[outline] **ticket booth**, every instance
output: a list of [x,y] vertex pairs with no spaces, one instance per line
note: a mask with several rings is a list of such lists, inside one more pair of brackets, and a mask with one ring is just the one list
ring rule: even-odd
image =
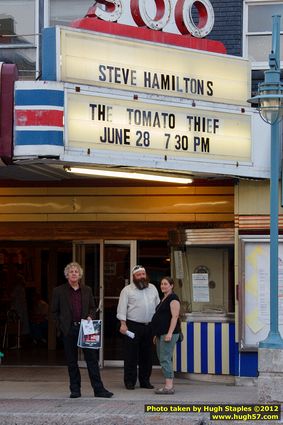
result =
[[237,351],[235,341],[235,309],[234,286],[234,228],[224,228],[222,229],[189,229],[179,230],[171,236],[172,274],[176,282],[175,291],[179,296],[181,301],[181,309],[182,329],[184,337],[183,343],[178,343],[174,359],[175,371],[183,374],[205,376],[205,380],[209,374],[213,380],[217,374],[227,378],[235,376],[236,370],[236,359]]

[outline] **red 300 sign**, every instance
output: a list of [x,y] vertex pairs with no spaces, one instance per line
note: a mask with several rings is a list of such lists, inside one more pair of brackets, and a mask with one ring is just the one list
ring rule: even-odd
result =
[[[171,0],[154,0],[152,4],[155,16],[153,18],[149,11],[148,0],[130,0],[130,9],[132,17],[137,26],[142,27],[147,27],[154,30],[163,30],[168,23],[173,13],[176,25],[181,34],[190,34],[195,37],[202,38],[208,35],[212,29],[214,24],[214,13],[213,8],[209,0],[178,0],[175,2]],[[120,18],[123,12],[123,5],[122,0],[97,0],[89,10],[87,14],[88,17],[96,16],[102,20],[115,22]],[[193,7],[198,12],[198,24],[195,23],[193,17]]]

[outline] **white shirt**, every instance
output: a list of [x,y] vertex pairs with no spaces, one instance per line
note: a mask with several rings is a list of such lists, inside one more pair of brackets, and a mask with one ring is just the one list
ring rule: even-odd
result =
[[120,320],[126,320],[126,319],[134,321],[141,323],[146,323],[151,322],[156,307],[160,301],[157,289],[153,284],[149,283],[148,287],[142,290],[138,289],[134,283],[132,283],[124,287],[121,291],[117,311],[117,318]]

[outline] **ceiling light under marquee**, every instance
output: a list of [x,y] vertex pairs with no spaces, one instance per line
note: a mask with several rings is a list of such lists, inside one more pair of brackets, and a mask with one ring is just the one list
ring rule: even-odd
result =
[[109,177],[130,179],[150,181],[156,181],[168,183],[183,184],[189,184],[193,182],[193,180],[189,178],[179,177],[164,175],[149,174],[136,172],[125,172],[108,170],[104,170],[92,168],[73,167],[65,166],[64,169],[67,172],[72,173],[92,176]]

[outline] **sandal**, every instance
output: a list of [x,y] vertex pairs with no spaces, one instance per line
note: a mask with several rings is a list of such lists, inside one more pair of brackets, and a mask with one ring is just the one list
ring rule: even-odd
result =
[[174,388],[166,389],[168,388],[162,387],[164,388],[160,388],[156,390],[155,389],[155,394],[174,394],[175,392]]

